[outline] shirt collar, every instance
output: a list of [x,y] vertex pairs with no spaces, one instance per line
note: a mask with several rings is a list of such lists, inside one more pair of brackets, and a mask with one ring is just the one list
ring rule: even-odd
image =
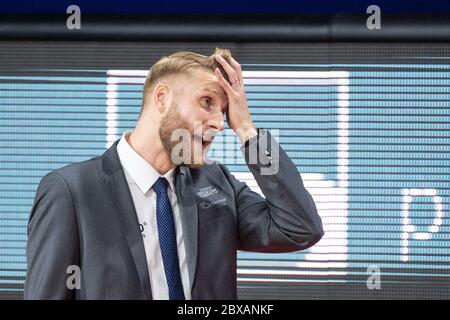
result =
[[161,176],[151,164],[150,164],[133,149],[128,142],[127,139],[131,133],[131,130],[123,134],[117,146],[117,150],[120,161],[124,169],[140,189],[145,194],[153,185],[160,176],[166,178],[169,184],[170,188],[174,191],[173,177],[175,169],[174,168],[170,170],[165,174]]

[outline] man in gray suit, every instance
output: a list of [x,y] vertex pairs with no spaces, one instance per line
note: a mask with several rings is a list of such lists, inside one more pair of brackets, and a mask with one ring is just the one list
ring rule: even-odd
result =
[[[228,50],[216,49],[216,53],[210,57],[188,52],[179,52],[158,61],[151,69],[145,82],[141,114],[134,130],[126,133],[101,156],[50,172],[40,181],[29,221],[27,257],[28,265],[24,297],[28,299],[236,299],[237,250],[278,253],[303,250],[317,243],[323,235],[322,224],[312,197],[305,188],[295,166],[268,131],[254,127],[248,108],[240,65],[232,58]],[[224,116],[243,144],[241,148],[250,170],[266,198],[250,190],[248,186],[234,178],[223,164],[207,162],[206,153],[213,137],[224,128]]]

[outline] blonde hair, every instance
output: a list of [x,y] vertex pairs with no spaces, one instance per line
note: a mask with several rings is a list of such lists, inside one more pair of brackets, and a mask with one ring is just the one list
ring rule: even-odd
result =
[[214,55],[217,54],[221,56],[230,64],[231,51],[227,49],[216,48],[214,54],[207,56],[188,51],[177,52],[168,56],[163,57],[153,65],[148,73],[144,86],[143,95],[144,101],[146,96],[153,88],[156,83],[162,79],[175,75],[181,74],[188,75],[195,69],[203,69],[214,73],[215,69],[218,68],[222,73],[227,81],[229,81],[227,74],[219,63],[215,60]]

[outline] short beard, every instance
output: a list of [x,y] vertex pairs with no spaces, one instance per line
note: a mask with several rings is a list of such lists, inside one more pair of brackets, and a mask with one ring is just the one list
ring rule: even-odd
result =
[[[161,142],[167,154],[172,161],[172,154],[174,149],[181,141],[172,140],[172,134],[174,130],[179,129],[184,129],[188,130],[191,134],[191,153],[189,159],[189,163],[183,162],[177,165],[188,167],[194,169],[204,166],[205,162],[202,153],[202,159],[201,163],[195,162],[194,159],[194,147],[195,141],[192,133],[193,131],[186,120],[182,118],[180,114],[178,109],[178,105],[174,102],[167,113],[162,119],[159,129],[159,134]],[[180,150],[179,156],[184,160],[183,150]],[[202,150],[203,153],[203,147]]]

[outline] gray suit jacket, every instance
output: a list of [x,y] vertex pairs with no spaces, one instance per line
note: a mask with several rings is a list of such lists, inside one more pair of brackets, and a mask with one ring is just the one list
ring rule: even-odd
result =
[[[49,173],[41,181],[38,187],[28,226],[27,273],[24,295],[25,299],[151,299],[151,289],[144,246],[133,202],[117,152],[117,142],[102,155],[84,162],[73,164]],[[175,187],[181,213],[193,299],[236,299],[236,286],[237,250],[264,252],[285,252],[306,249],[320,240],[323,234],[322,224],[312,197],[304,187],[299,172],[283,150],[279,149],[279,166],[270,163],[271,149],[260,142],[267,138],[271,143],[272,149],[279,144],[266,132],[257,138],[253,138],[242,149],[248,162],[248,152],[251,147],[258,146],[259,162],[248,166],[266,197],[265,199],[249,189],[245,184],[235,179],[223,165],[216,163],[207,165],[199,169],[177,168],[175,175]],[[75,274],[70,265],[80,266],[80,289],[69,289],[67,284],[69,276]],[[261,175],[262,163],[275,173],[271,175]]]

